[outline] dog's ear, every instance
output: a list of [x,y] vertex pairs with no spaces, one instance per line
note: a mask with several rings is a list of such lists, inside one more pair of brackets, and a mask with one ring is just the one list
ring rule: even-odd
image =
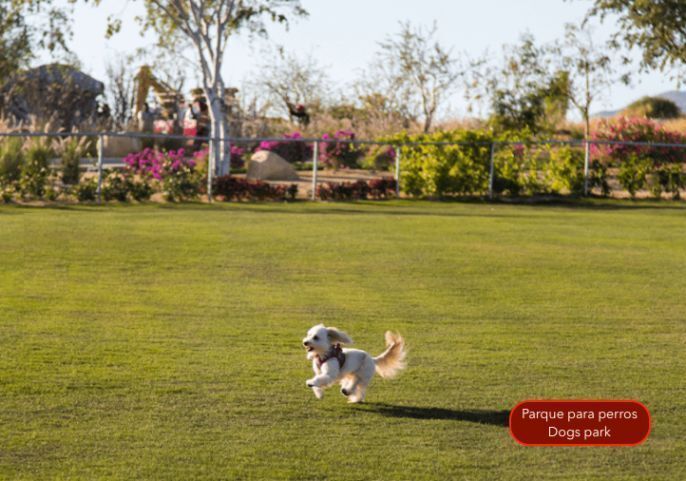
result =
[[338,343],[343,344],[353,344],[353,340],[344,332],[341,331],[334,327],[328,327],[327,330],[329,339],[332,344]]

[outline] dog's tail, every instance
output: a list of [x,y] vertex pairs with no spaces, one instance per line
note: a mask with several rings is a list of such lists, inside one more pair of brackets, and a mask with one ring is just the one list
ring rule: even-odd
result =
[[384,334],[387,348],[382,354],[374,358],[376,372],[383,378],[394,378],[400,371],[405,368],[405,362],[406,352],[404,339],[399,334],[388,331]]

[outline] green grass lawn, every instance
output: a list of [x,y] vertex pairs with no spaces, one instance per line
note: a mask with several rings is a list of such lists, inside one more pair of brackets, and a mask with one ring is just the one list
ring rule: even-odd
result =
[[[213,205],[40,208],[0,207],[0,480],[113,479],[473,480],[686,480],[686,205],[616,202],[563,206],[401,202],[371,204]],[[649,406],[655,423],[649,441],[637,448],[524,448],[509,438],[506,414],[519,401],[534,398],[637,399]],[[352,407],[335,388],[318,402],[303,383],[312,373],[299,342],[309,327],[320,322],[347,330],[359,346],[375,355],[383,350],[383,331],[393,328],[405,335],[410,349],[408,370],[393,382],[374,378],[365,405]]]

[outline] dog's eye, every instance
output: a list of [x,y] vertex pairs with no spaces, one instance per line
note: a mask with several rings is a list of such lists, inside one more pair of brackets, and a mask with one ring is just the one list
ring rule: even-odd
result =
[[314,336],[313,339],[315,341],[319,340],[318,339],[318,336]]

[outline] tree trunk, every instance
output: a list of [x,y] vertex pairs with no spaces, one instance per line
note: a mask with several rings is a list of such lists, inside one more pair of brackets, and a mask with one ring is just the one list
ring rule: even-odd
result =
[[432,117],[428,115],[426,115],[425,118],[423,130],[424,133],[426,134],[430,133],[430,132],[432,125]]
[[222,104],[223,100],[218,91],[224,89],[213,88],[205,89],[210,116],[210,140],[209,144],[210,150],[210,164],[207,168],[212,168],[213,175],[227,175],[230,171],[227,136],[228,138],[228,127]]

